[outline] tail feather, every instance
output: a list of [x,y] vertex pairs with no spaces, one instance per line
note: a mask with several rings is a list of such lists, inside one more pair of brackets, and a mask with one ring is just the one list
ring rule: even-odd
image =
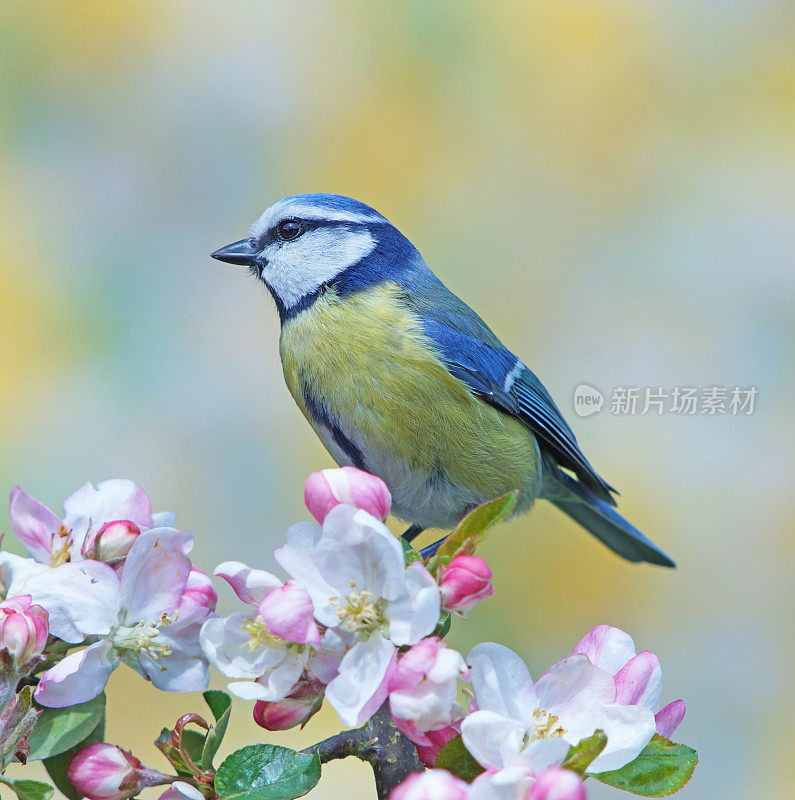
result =
[[542,496],[550,501],[584,528],[620,556],[632,562],[645,562],[666,567],[675,568],[675,562],[624,518],[614,509],[573,478],[558,469],[545,473]]

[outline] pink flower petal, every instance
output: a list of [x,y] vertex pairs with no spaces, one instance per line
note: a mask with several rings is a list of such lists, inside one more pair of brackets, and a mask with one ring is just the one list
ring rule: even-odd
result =
[[685,715],[686,707],[683,700],[679,699],[670,703],[663,708],[655,715],[656,731],[660,736],[670,739],[681,723]]
[[240,600],[246,603],[256,605],[260,603],[270,591],[282,585],[282,581],[272,574],[263,570],[252,569],[241,562],[235,561],[228,561],[218,565],[213,574],[227,581]]
[[298,643],[308,643],[316,646],[320,646],[320,632],[314,620],[314,607],[310,596],[306,590],[292,579],[283,586],[272,589],[260,603],[259,612],[271,633],[285,640]]
[[644,651],[628,661],[615,675],[616,691],[616,702],[625,705],[642,705],[654,713],[659,707],[662,685],[662,672],[658,657],[649,651]]
[[24,492],[18,485],[12,491],[10,497],[9,515],[14,532],[26,548],[30,556],[41,563],[49,563],[52,549],[52,537],[59,529],[61,521],[51,510]]
[[615,675],[635,654],[635,649],[633,641],[630,636],[620,629],[606,625],[597,625],[576,646],[572,654],[585,654],[593,664]]

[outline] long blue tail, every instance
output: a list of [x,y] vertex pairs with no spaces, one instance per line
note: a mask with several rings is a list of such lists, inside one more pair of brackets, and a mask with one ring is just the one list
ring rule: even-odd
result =
[[621,557],[633,562],[646,562],[660,566],[675,568],[675,562],[623,517],[611,506],[596,496],[572,477],[558,469],[545,471],[543,489],[541,496],[550,501]]

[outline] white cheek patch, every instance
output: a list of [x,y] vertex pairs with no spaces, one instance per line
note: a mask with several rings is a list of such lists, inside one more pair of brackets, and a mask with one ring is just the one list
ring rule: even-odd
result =
[[320,228],[305,233],[296,240],[272,245],[263,251],[268,262],[263,271],[263,278],[287,308],[293,307],[302,297],[313,293],[322,285],[330,281],[373,251],[376,245],[375,240],[368,230],[350,231]]

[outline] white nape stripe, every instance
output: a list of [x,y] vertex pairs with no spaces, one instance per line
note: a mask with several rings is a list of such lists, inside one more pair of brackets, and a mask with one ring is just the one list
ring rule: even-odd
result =
[[382,222],[386,219],[377,213],[358,213],[350,211],[338,210],[333,210],[322,206],[302,205],[291,204],[283,211],[288,211],[289,215],[304,219],[316,219],[357,223]]
[[506,376],[503,389],[506,393],[510,391],[514,383],[521,373],[525,368],[525,366],[521,360],[517,359],[515,366],[512,369]]

